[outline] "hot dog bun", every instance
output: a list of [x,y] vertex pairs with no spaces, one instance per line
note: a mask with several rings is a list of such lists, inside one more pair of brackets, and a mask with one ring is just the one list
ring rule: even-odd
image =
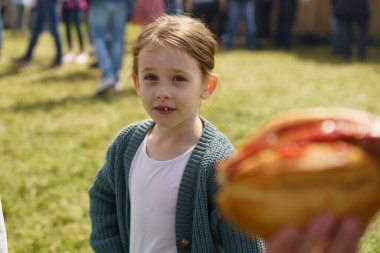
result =
[[244,230],[267,239],[281,227],[288,224],[303,225],[314,216],[322,212],[327,212],[338,218],[350,214],[356,215],[366,222],[380,209],[380,118],[365,112],[343,108],[309,108],[296,110],[277,116],[255,132],[238,150],[237,155],[219,166],[217,170],[218,179],[221,185],[218,201],[223,216]]

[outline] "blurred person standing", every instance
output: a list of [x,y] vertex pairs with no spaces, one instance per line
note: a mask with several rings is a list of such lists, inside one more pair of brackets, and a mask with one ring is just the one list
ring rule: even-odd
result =
[[[2,209],[1,198],[0,199],[0,253],[6,253],[8,252],[7,247],[7,239],[5,225],[3,213]],[[1,2],[3,0],[0,0],[0,4]]]
[[44,29],[45,24],[48,25],[49,30],[54,40],[56,51],[56,56],[48,68],[52,68],[60,66],[62,62],[62,52],[61,39],[58,27],[58,15],[57,0],[36,0],[36,3],[32,10],[32,29],[28,47],[26,53],[22,57],[14,59],[14,63],[18,66],[24,66],[30,63],[34,49],[37,44],[38,40]]
[[[101,71],[101,78],[96,89],[96,94],[98,95],[102,94],[111,89],[118,90],[120,85],[119,80],[119,72],[122,66],[122,62],[124,54],[124,42],[125,28],[128,15],[132,5],[132,0],[89,0],[89,22],[91,38],[97,60],[97,64]],[[108,36],[112,36],[112,39],[108,40]]]
[[[84,0],[64,0],[62,7],[62,19],[65,25],[66,36],[66,40],[68,45],[69,52],[63,57],[63,62],[65,63],[73,61],[75,59],[77,63],[83,64],[87,63],[88,57],[84,50],[84,44],[81,26],[81,11],[87,9],[87,2]],[[79,44],[80,53],[77,56],[73,51],[73,45],[72,41],[71,30],[72,26],[74,26],[76,31]]]
[[228,13],[227,32],[227,36],[225,45],[226,49],[230,49],[233,47],[234,39],[237,29],[238,22],[242,17],[245,25],[246,47],[248,49],[253,50],[258,48],[256,37],[256,31],[255,16],[254,12],[255,6],[254,0],[228,0]]
[[357,41],[357,45],[358,49],[357,53],[359,60],[364,61],[366,58],[366,48],[368,36],[369,26],[370,11],[369,9],[368,0],[335,0],[334,8],[333,12],[337,19],[342,23],[343,31],[343,55],[348,62],[351,58],[352,54],[353,32],[353,25],[355,22],[359,29],[359,33]]

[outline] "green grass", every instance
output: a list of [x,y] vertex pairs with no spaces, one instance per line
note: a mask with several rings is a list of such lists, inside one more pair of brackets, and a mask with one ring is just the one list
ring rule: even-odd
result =
[[[98,98],[93,96],[99,76],[99,71],[70,63],[61,68],[47,71],[43,69],[54,56],[52,40],[49,35],[43,35],[36,49],[32,66],[16,70],[10,63],[10,58],[21,55],[26,47],[26,39],[13,37],[7,31],[0,69],[0,189],[8,235],[9,252],[91,252],[88,242],[90,231],[88,212],[89,201],[87,191],[93,181],[96,171],[102,163],[108,144],[124,125],[147,117],[129,79],[130,60],[130,46],[139,29],[130,25],[128,32],[127,49],[122,73],[123,89],[120,93]],[[276,114],[294,108],[316,106],[337,106],[352,107],[380,114],[380,47],[369,47],[369,62],[345,64],[341,59],[331,58],[328,45],[308,47],[299,44],[292,52],[269,50],[254,52],[239,50],[219,53],[216,58],[216,71],[220,78],[220,85],[212,99],[204,104],[201,114],[221,129],[236,146],[262,122]],[[361,253],[380,253],[380,217],[376,216],[362,242]]]

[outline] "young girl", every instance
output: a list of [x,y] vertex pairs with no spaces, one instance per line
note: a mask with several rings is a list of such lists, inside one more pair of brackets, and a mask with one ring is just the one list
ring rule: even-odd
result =
[[208,99],[216,88],[218,79],[212,71],[217,44],[212,34],[200,21],[184,16],[163,16],[144,28],[137,41],[133,53],[133,72],[132,77],[137,93],[141,97],[143,105],[151,119],[128,126],[118,135],[109,148],[105,162],[97,174],[94,184],[90,189],[90,213],[92,225],[91,245],[96,252],[150,252],[159,253],[182,252],[210,253],[215,252],[263,252],[264,244],[262,240],[242,234],[220,218],[215,199],[218,188],[214,178],[216,163],[230,156],[234,151],[233,147],[226,137],[222,134],[209,122],[198,115],[202,100]]
[[[198,115],[201,101],[210,98],[217,85],[217,76],[212,72],[217,44],[211,33],[200,21],[184,16],[162,16],[144,28],[137,41],[133,51],[133,71],[132,78],[138,95],[151,119],[133,124],[122,130],[109,147],[105,162],[98,172],[94,183],[89,190],[90,198],[90,215],[92,222],[92,232],[90,242],[95,252],[168,253],[178,252],[209,253],[217,252],[236,253],[264,252],[265,243],[261,239],[241,233],[221,218],[215,200],[218,188],[215,178],[215,165],[233,154],[234,150],[229,140],[209,122]],[[305,228],[284,227],[269,241],[267,253],[294,253],[327,252],[340,253],[355,252],[357,244],[364,230],[355,217],[348,217],[340,222],[327,215],[322,215],[313,219]]]

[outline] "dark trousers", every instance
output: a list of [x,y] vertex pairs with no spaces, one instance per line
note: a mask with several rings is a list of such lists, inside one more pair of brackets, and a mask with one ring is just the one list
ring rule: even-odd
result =
[[65,25],[66,35],[66,39],[68,44],[68,48],[72,51],[72,41],[71,30],[71,26],[74,25],[76,30],[79,42],[80,50],[83,51],[84,49],[82,31],[80,25],[80,9],[81,8],[77,7],[76,8],[66,9],[64,8],[62,12],[62,18]]
[[292,32],[292,28],[294,21],[296,13],[297,5],[297,1],[295,0],[280,0],[280,7],[278,20],[277,25],[277,29],[275,38],[276,46],[281,47],[279,48],[289,49],[291,48]]
[[256,24],[257,36],[259,39],[264,38],[270,37],[270,19],[272,10],[273,2],[270,0],[262,0],[260,1],[256,1],[255,8],[255,20]]
[[357,40],[358,55],[359,59],[364,60],[366,57],[366,47],[368,36],[369,24],[368,26],[369,21],[368,16],[364,15],[352,15],[339,19],[342,23],[343,29],[343,54],[346,59],[351,58],[352,54],[352,46],[354,38],[353,33],[353,24],[357,25],[359,29],[359,32]]
[[55,62],[61,62],[62,56],[62,52],[61,41],[58,29],[58,18],[56,10],[56,1],[50,0],[41,0],[37,1],[37,5],[33,8],[32,13],[32,27],[31,36],[26,54],[25,55],[25,59],[31,59],[35,45],[36,45],[39,37],[44,29],[44,24],[48,25],[49,31],[53,37],[56,49],[56,55]]
[[203,21],[214,34],[217,34],[217,29],[215,25],[215,22],[218,14],[217,9],[218,11],[218,5],[216,1],[215,1],[211,3],[200,4],[196,4],[193,6],[193,10],[192,12],[195,17]]

